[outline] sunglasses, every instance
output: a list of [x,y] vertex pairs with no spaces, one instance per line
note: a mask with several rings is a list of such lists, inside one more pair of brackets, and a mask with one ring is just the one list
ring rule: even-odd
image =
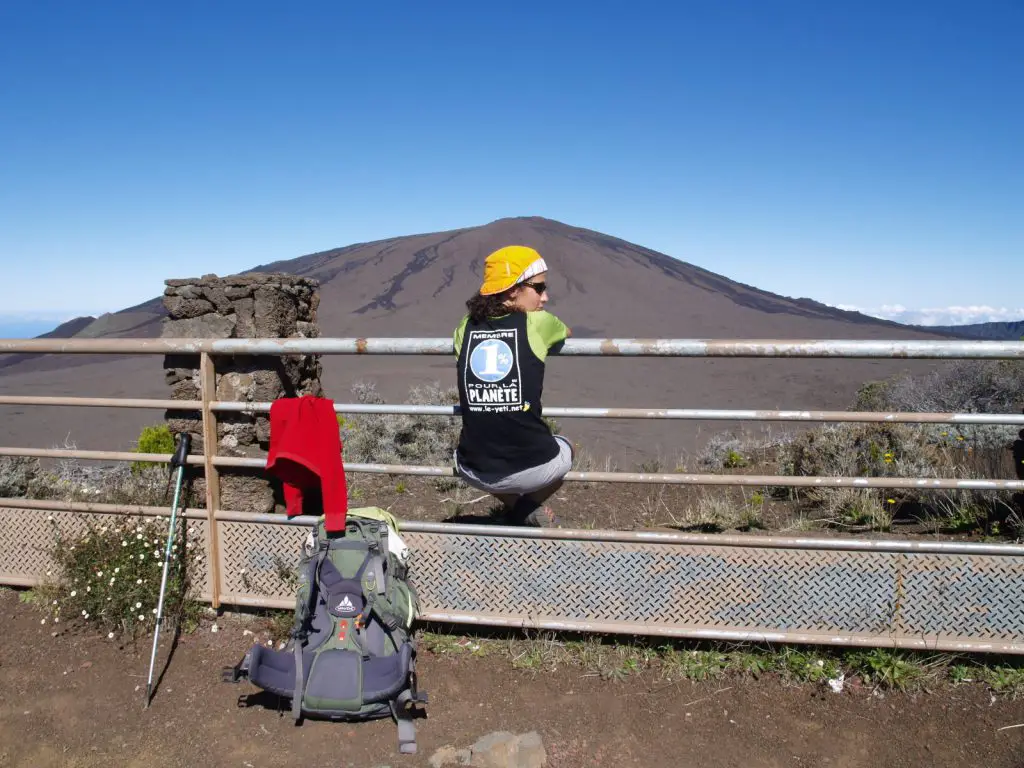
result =
[[539,296],[545,293],[547,288],[546,282],[525,282],[521,285],[527,286],[535,290]]

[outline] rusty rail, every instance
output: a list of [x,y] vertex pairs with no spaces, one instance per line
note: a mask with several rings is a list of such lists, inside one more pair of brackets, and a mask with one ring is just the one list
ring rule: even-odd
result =
[[[572,356],[795,358],[859,358],[938,359],[1024,359],[1024,341],[803,340],[743,339],[739,340],[610,338],[606,339],[570,339],[552,354]],[[454,355],[453,341],[450,337],[428,338],[390,338],[246,339],[0,339],[0,353],[73,354],[136,354],[295,355],[311,354],[318,355]]]

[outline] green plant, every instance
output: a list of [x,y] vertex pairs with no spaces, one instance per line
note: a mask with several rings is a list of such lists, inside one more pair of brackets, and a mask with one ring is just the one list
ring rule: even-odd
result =
[[808,682],[817,683],[836,678],[841,670],[836,660],[830,657],[815,654],[792,648],[786,648],[781,651],[779,665],[788,678],[796,682]]
[[[173,454],[175,447],[175,439],[166,423],[144,427],[141,432],[136,444],[136,453],[165,454]],[[132,472],[139,472],[147,468],[158,466],[155,462],[149,462],[138,461],[131,464]]]
[[[67,534],[53,521],[53,544],[50,553],[56,565],[56,573],[47,573],[48,581],[38,590],[52,622],[81,619],[98,625],[109,633],[110,638],[119,632],[133,637],[154,627],[161,580],[167,532],[167,520],[116,519],[99,522],[87,517],[84,531]],[[181,625],[187,632],[197,623],[202,609],[195,600],[189,576],[196,557],[196,542],[192,541],[193,530],[188,526],[182,525],[173,548],[164,605],[164,618],[169,626]]]
[[982,680],[995,692],[1017,698],[1024,692],[1024,668],[1000,665],[983,669]]
[[399,494],[403,494],[407,492],[407,487],[405,481],[398,481],[395,486],[395,491]]
[[549,428],[553,435],[557,435],[561,434],[561,428],[559,423],[553,418],[544,416],[542,419]]
[[846,659],[852,670],[866,680],[883,688],[905,690],[914,687],[922,681],[925,675],[924,668],[912,658],[898,651],[878,648],[869,651],[848,653]]
[[726,455],[723,461],[724,468],[741,468],[749,465],[747,460],[738,450],[729,450]]

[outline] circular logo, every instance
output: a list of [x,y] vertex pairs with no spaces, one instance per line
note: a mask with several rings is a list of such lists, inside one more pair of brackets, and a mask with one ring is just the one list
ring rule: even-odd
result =
[[469,362],[470,369],[477,378],[486,382],[497,382],[505,378],[511,371],[514,359],[511,349],[507,343],[499,339],[490,339],[482,342],[472,351]]

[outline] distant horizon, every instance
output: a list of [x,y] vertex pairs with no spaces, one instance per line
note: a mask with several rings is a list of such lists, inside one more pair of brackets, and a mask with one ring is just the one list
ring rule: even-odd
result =
[[[821,301],[819,297],[769,291],[791,299],[809,299],[839,310],[854,311],[875,318],[920,327],[964,326],[996,322],[1011,322],[1024,321],[1024,308],[997,307],[985,305],[937,307],[908,307],[902,304],[883,305],[878,307],[861,307],[854,305]],[[160,296],[162,292],[162,287],[146,296],[120,307],[97,309],[40,309],[24,312],[0,312],[0,338],[31,338],[53,330],[61,324],[82,317],[98,317],[123,311]],[[264,264],[301,258],[318,253],[347,248],[356,245],[430,234],[435,232],[414,232],[354,242],[243,267],[238,272],[249,271]],[[507,218],[541,218],[571,227],[575,225],[538,215],[527,215]],[[213,265],[207,265],[200,274],[235,274],[216,270]],[[442,232],[470,229],[483,224],[477,224],[438,230]],[[669,257],[714,272],[707,266],[677,258],[671,254],[663,254]],[[731,275],[723,273],[722,277],[738,282],[744,282]],[[176,278],[201,276],[196,275],[175,275]],[[647,248],[642,242],[633,244]],[[755,289],[768,290],[754,284]],[[613,237],[618,236],[592,230]]]

